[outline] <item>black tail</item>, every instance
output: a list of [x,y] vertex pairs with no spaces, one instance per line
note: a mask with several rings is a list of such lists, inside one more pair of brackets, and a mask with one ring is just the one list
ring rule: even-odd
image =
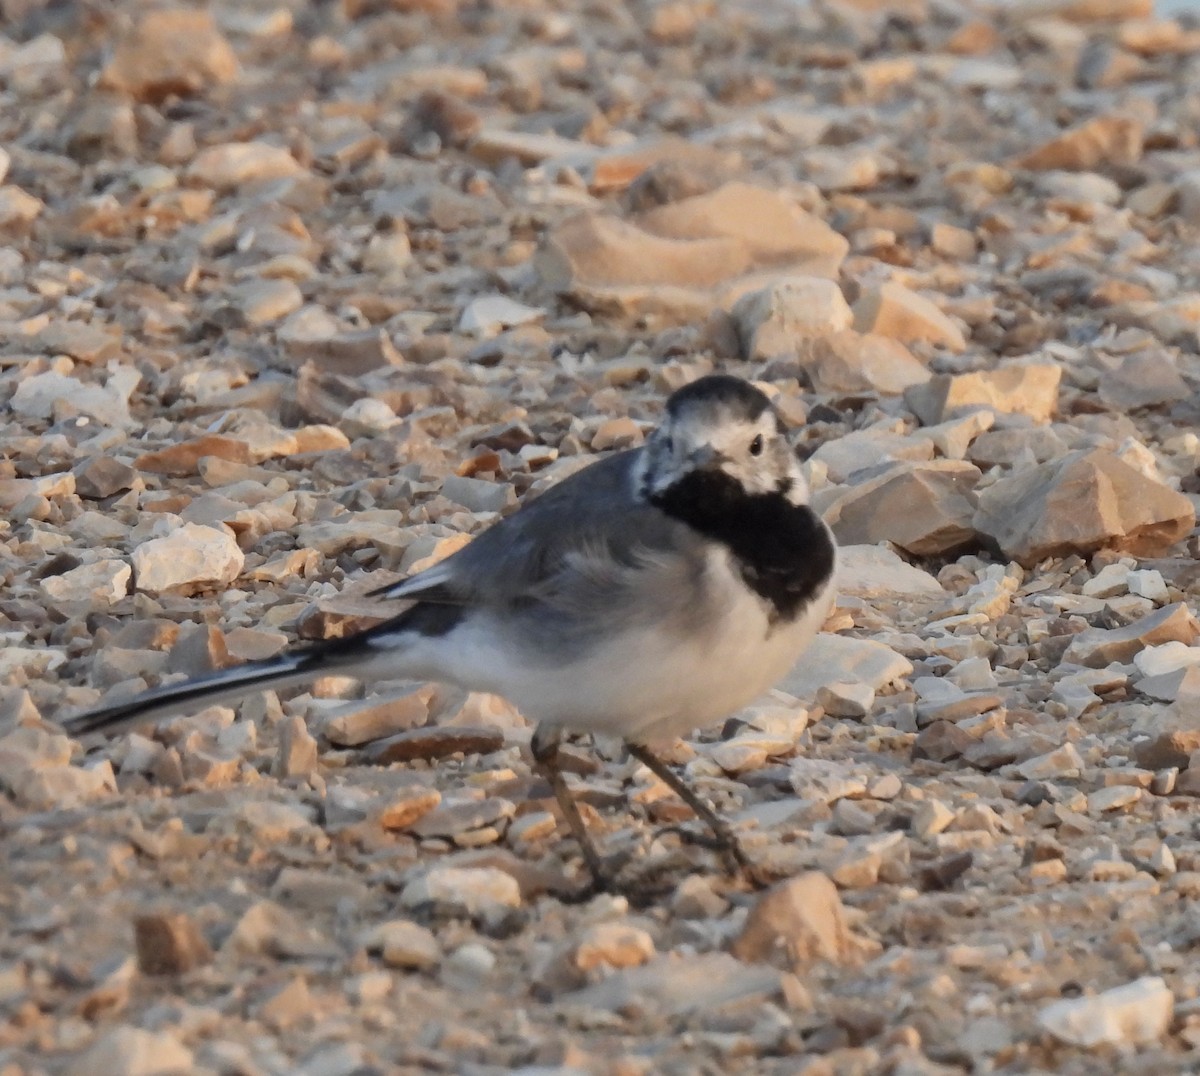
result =
[[111,731],[137,723],[180,714],[224,701],[234,701],[257,689],[303,683],[320,676],[329,666],[317,650],[309,650],[229,668],[189,680],[149,690],[126,701],[83,713],[61,723],[68,735],[75,737],[102,730]]
[[76,737],[98,731],[113,731],[133,724],[178,715],[213,704],[237,700],[256,690],[303,684],[340,669],[349,672],[369,666],[374,659],[403,652],[403,638],[406,633],[434,636],[446,634],[463,619],[463,607],[418,603],[397,616],[347,638],[333,639],[260,661],[248,663],[178,683],[152,689],[129,700],[86,712],[61,723],[67,734]]

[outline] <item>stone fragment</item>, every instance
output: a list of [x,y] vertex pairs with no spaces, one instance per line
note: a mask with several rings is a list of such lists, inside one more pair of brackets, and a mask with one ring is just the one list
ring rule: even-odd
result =
[[546,311],[541,308],[528,306],[503,295],[489,295],[474,298],[464,307],[458,323],[458,331],[485,339],[493,337],[505,329],[539,320],[545,316]]
[[845,255],[849,243],[827,225],[780,194],[736,181],[708,193],[652,209],[625,221],[592,212],[570,219],[551,231],[534,261],[542,280],[557,292],[569,294],[588,308],[629,314],[656,314],[674,319],[702,319],[717,305],[728,307],[747,289],[743,278],[767,269],[811,276],[833,277]]
[[794,356],[815,338],[826,337],[850,328],[853,316],[837,282],[825,278],[796,276],[783,278],[759,290],[747,293],[734,304],[731,315],[737,325],[744,358],[753,361],[769,361],[776,358]]
[[1027,760],[1017,767],[1017,772],[1027,780],[1047,780],[1077,778],[1085,765],[1073,743],[1067,743],[1047,753]]
[[1189,399],[1193,392],[1181,375],[1170,355],[1161,349],[1126,355],[1118,365],[1102,372],[1097,390],[1101,400],[1113,408],[1124,412],[1144,407],[1156,407]]
[[390,831],[405,831],[417,823],[431,811],[438,807],[442,798],[438,789],[419,787],[400,789],[381,809],[378,816],[381,827]]
[[884,395],[899,395],[912,386],[926,383],[932,377],[925,366],[898,340],[875,333],[860,333],[850,329],[812,340],[801,357],[805,371],[817,392],[848,393],[875,391]]
[[1058,389],[1062,371],[1060,365],[1041,362],[1010,363],[993,370],[961,374],[939,374],[926,383],[915,386],[905,392],[905,401],[925,426],[941,423],[960,409],[983,406],[1003,412],[1024,414],[1038,422],[1047,422],[1057,409]]
[[442,960],[442,951],[436,937],[430,930],[411,921],[401,919],[382,923],[367,932],[361,943],[368,952],[378,952],[387,966],[408,970],[423,970],[436,966]]
[[252,327],[262,326],[274,323],[299,309],[303,304],[303,295],[300,289],[293,281],[285,279],[259,279],[246,281],[231,290],[230,301],[240,313],[246,325]]
[[928,572],[909,564],[886,545],[863,545],[841,544],[838,551],[838,590],[840,594],[877,600],[888,599],[943,599],[947,593],[936,578]]
[[65,1071],[71,1076],[95,1076],[100,1073],[119,1073],[123,1076],[181,1076],[195,1070],[193,1053],[168,1031],[151,1031],[127,1025],[120,1025],[108,1031],[75,1061],[69,1064]]
[[87,383],[51,370],[21,380],[9,403],[14,413],[28,417],[60,421],[82,415],[87,416],[106,426],[127,427],[132,424],[128,399],[142,378],[137,371],[128,367],[118,367],[110,372],[104,385]]
[[129,565],[122,560],[112,559],[104,559],[81,565],[59,575],[49,576],[39,581],[40,587],[47,597],[57,602],[85,602],[94,606],[106,606],[122,599],[128,592],[132,571]]
[[973,522],[977,511],[969,495],[980,477],[979,469],[962,461],[941,460],[927,462],[894,464],[881,474],[850,487],[825,507],[824,516],[840,544],[873,544],[890,542],[909,553],[919,556],[940,554],[974,544],[978,538]]
[[137,479],[137,472],[127,464],[108,456],[102,456],[84,462],[75,469],[76,491],[81,497],[97,500],[106,498],[118,492],[131,488]]
[[174,590],[197,589],[228,584],[238,577],[244,564],[244,555],[230,533],[223,529],[186,523],[165,536],[144,541],[133,550],[132,559],[136,588],[140,591],[156,594]]
[[400,895],[401,904],[406,908],[417,908],[427,904],[461,910],[472,916],[486,916],[504,908],[515,908],[521,905],[520,887],[513,875],[496,868],[484,867],[476,868],[434,867],[405,886]]
[[579,970],[586,973],[599,968],[623,968],[639,966],[652,959],[656,952],[653,940],[647,932],[633,925],[614,921],[607,921],[593,924],[586,928],[574,946],[572,961]]
[[280,986],[270,988],[255,1008],[255,1017],[277,1031],[285,1029],[301,1021],[310,1019],[314,1013],[314,1001],[307,985],[307,981],[301,976],[293,976]]
[[314,772],[318,764],[318,744],[308,731],[307,725],[301,717],[293,716],[284,720],[278,727],[279,743],[271,774],[279,778],[306,776]]
[[505,741],[502,731],[497,728],[462,726],[411,729],[372,743],[366,748],[365,757],[367,762],[374,765],[386,765],[418,759],[434,760],[456,754],[486,754],[500,749]]
[[875,700],[875,693],[869,685],[858,683],[834,682],[822,686],[817,693],[817,702],[831,717],[840,718],[861,719],[867,716],[870,712]]
[[286,908],[270,900],[260,900],[246,910],[222,946],[222,951],[245,956],[254,955],[270,956],[279,959],[309,959],[315,957],[328,958],[331,954],[341,955],[340,950],[334,947],[315,929]]
[[1090,1049],[1106,1045],[1125,1047],[1158,1043],[1167,1034],[1174,1011],[1174,996],[1164,980],[1156,976],[1148,976],[1091,996],[1063,999],[1043,1008],[1038,1018],[1040,1025],[1062,1042]]
[[1044,170],[1099,171],[1107,168],[1135,165],[1141,159],[1144,133],[1141,122],[1128,116],[1104,115],[1094,117],[1020,156],[1013,162],[1015,167],[1040,171]]
[[320,730],[331,743],[344,747],[354,747],[424,725],[428,719],[431,694],[429,687],[421,686],[349,704],[327,713]]
[[946,762],[959,757],[974,743],[973,738],[965,731],[952,722],[944,720],[935,720],[924,728],[913,741],[911,751],[913,759],[926,759],[937,762]]
[[877,641],[830,634],[819,634],[785,680],[778,685],[779,689],[802,700],[813,699],[822,685],[832,682],[855,682],[868,685],[877,692],[887,685],[910,674],[914,668],[909,661],[886,645]]
[[816,961],[844,964],[854,961],[856,947],[845,920],[845,914],[835,884],[826,876],[816,872],[809,872],[777,884],[760,896],[752,907],[741,931],[730,947],[730,952],[742,961],[773,962],[782,957],[788,967],[798,970]]
[[961,329],[930,300],[906,288],[898,283],[889,281],[879,285],[866,288],[853,306],[854,329],[861,333],[874,333],[895,339],[906,344],[921,342],[943,347],[954,352],[962,352],[967,345]]
[[1195,510],[1186,496],[1150,480],[1106,450],[1077,451],[998,481],[981,492],[974,526],[995,541],[1005,555],[1028,567],[1049,556],[1091,552],[1109,545],[1140,557],[1162,555],[1190,532],[1195,522]]
[[171,96],[184,97],[202,93],[211,87],[234,82],[240,73],[235,53],[216,27],[209,11],[165,8],[140,12],[130,31],[119,40],[110,60],[101,73],[100,86],[153,104]]
[[187,178],[197,184],[223,191],[231,191],[252,183],[292,177],[303,173],[304,169],[286,148],[263,142],[249,141],[215,145],[202,150],[193,160],[186,173]]
[[200,437],[174,443],[159,450],[143,454],[136,459],[134,465],[139,471],[176,476],[184,476],[198,473],[198,462],[205,457],[214,457],[238,463],[249,463],[251,459],[249,445],[243,440],[218,434],[209,434]]
[[28,224],[35,220],[45,208],[44,202],[19,187],[11,184],[0,186],[0,228],[12,228]]
[[1093,668],[1104,668],[1114,662],[1129,662],[1144,648],[1172,642],[1178,642],[1190,647],[1200,633],[1200,626],[1190,612],[1185,602],[1178,602],[1161,608],[1146,616],[1123,627],[1111,629],[1089,629],[1075,635],[1063,656],[1064,661]]
[[184,974],[212,960],[212,950],[193,919],[184,912],[139,915],[135,920],[134,929],[138,967],[144,975],[173,975]]

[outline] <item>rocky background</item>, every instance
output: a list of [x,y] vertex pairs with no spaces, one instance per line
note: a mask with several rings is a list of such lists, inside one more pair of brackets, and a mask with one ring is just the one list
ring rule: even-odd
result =
[[[1146,0],[707,2],[703,0],[233,2],[193,8],[6,0],[0,48],[0,918],[0,1074],[18,1074],[783,1073],[1185,1072],[1200,1064],[1200,833],[1200,657],[1195,550],[1200,362],[1200,21],[1156,19]],[[610,745],[570,748],[571,780],[607,850],[628,852],[627,894],[576,902],[580,860],[527,756],[528,725],[503,702],[430,686],[325,679],[306,691],[78,744],[52,722],[97,700],[367,625],[380,611],[359,594],[452,551],[519,500],[606,450],[639,444],[670,389],[714,368],[758,379],[794,425],[818,504],[846,548],[842,598],[814,651],[772,697],[670,751],[780,884],[763,896],[666,828],[690,817],[656,780]]]

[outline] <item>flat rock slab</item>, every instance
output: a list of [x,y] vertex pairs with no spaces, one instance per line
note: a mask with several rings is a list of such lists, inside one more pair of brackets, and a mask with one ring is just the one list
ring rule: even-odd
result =
[[1074,553],[1087,554],[1107,545],[1141,556],[1161,555],[1189,534],[1195,523],[1195,509],[1187,497],[1151,480],[1106,450],[1073,453],[1000,480],[981,492],[974,527],[994,540],[1004,554],[1029,567],[1050,556]]
[[870,685],[875,691],[909,675],[914,668],[907,659],[884,644],[875,641],[828,634],[820,634],[788,676],[778,685],[780,689],[802,700],[815,699],[818,689],[827,683],[837,682],[846,683],[859,682]]

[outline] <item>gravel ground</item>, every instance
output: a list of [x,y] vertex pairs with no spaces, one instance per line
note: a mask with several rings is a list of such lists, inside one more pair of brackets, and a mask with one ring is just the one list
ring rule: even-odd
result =
[[[1200,21],[1156,19],[1145,0],[1023,0],[1015,4],[837,0],[810,7],[694,1],[455,4],[454,0],[224,3],[190,9],[3,0],[0,45],[0,782],[0,1074],[599,1073],[1181,1073],[1200,1067],[1199,915],[1200,571],[1195,563],[1200,365]],[[629,851],[628,894],[575,901],[580,859],[528,754],[529,725],[503,701],[425,685],[323,679],[301,694],[268,695],[108,739],[68,740],[53,722],[98,700],[364,627],[381,615],[362,593],[447,554],[519,501],[606,451],[640,444],[668,391],[713,368],[756,379],[794,426],[814,496],[845,550],[840,601],[812,652],[770,697],[665,752],[730,817],[773,887],[759,892],[669,828],[690,816],[652,775],[610,743],[570,747],[571,781],[606,849]]]

